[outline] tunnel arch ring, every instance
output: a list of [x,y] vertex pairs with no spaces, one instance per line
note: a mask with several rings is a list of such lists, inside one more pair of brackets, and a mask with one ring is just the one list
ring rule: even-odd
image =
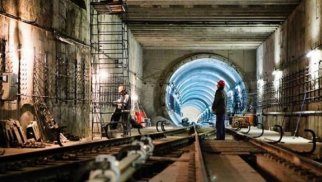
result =
[[[165,80],[166,81],[162,88],[161,95],[161,102],[164,107],[163,106],[163,111],[164,115],[168,116],[172,121],[173,119],[174,118],[169,115],[169,108],[167,99],[169,92],[168,90],[169,86],[173,80],[173,77],[177,71],[181,69],[184,65],[186,65],[191,62],[198,60],[206,60],[204,59],[212,60],[217,63],[214,64],[222,64],[227,67],[234,71],[230,71],[236,73],[228,73],[238,75],[234,77],[239,77],[238,80],[242,83],[244,91],[245,90],[248,94],[248,86],[244,81],[245,75],[241,69],[226,58],[222,56],[216,54],[210,53],[201,53],[199,54],[191,55],[178,61],[177,63],[166,72],[164,81]],[[176,124],[177,125],[179,121],[178,120],[173,122]],[[247,104],[247,94],[246,94],[245,99]],[[215,83],[211,83],[214,84],[215,86]],[[211,94],[214,94],[214,90],[213,93]]]

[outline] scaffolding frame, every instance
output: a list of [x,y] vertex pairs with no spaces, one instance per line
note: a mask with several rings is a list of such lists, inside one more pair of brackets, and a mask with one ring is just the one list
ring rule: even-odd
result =
[[123,22],[126,20],[126,3],[121,0],[115,1],[108,1],[92,0],[90,10],[91,51],[92,81],[91,126],[92,128],[92,139],[97,136],[102,137],[102,127],[109,122],[115,108],[112,102],[118,99],[118,94],[117,90],[119,85],[125,85],[130,94],[129,72],[128,33],[127,25]]

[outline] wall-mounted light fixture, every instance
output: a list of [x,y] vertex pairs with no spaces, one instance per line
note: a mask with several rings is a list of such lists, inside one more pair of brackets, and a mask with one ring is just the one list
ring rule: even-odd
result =
[[99,70],[98,75],[99,75],[99,79],[102,80],[108,80],[106,79],[110,76],[109,75],[107,71],[108,70]]
[[259,87],[262,87],[264,84],[264,80],[262,78],[258,80],[257,83]]
[[264,90],[263,87],[265,83],[263,78],[261,78],[257,80],[257,88],[258,96],[258,100],[262,100]]
[[275,68],[274,67],[274,71],[272,73],[273,77],[274,75],[274,79],[273,83],[274,89],[276,93],[275,94],[275,98],[279,98],[280,96],[279,92],[279,88],[281,80],[280,80],[282,77],[283,73],[282,71]]
[[313,59],[319,56],[319,50],[318,49],[314,49],[310,51],[309,51],[306,56],[308,58],[312,58]]
[[275,68],[274,69],[272,73],[273,77],[274,75],[274,80],[279,79],[282,77],[283,72],[282,71]]
[[307,57],[308,59],[309,57],[309,70],[310,76],[313,82],[314,87],[317,89],[319,86],[318,82],[314,82],[319,76],[319,64],[321,60],[322,56],[320,48],[320,46],[317,47],[308,52]]

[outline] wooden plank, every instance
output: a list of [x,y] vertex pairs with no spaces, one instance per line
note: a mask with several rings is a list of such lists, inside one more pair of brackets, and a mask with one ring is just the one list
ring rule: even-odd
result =
[[256,155],[256,161],[258,165],[273,176],[277,178],[280,181],[285,181],[300,182],[304,182],[308,181],[307,179],[303,179],[303,176],[299,175],[293,171],[293,170],[286,167],[280,163],[278,163],[268,158],[263,155]]
[[242,148],[257,148],[253,146],[243,145],[204,145],[205,147],[214,148],[229,148],[227,149],[232,148],[237,148],[235,147]]
[[214,152],[213,153],[229,152],[237,152],[235,153],[241,152],[245,152],[252,153],[256,152],[257,153],[262,152],[261,150],[257,149],[240,149],[236,148],[226,149],[219,149],[209,148],[205,148],[204,151],[210,153]]
[[185,160],[190,159],[191,153],[189,152],[190,153],[185,153],[179,158],[177,162],[175,162],[168,167],[160,173],[148,181],[153,182],[162,182],[160,181],[169,182],[188,181],[189,181],[188,176],[188,174],[189,160],[185,162],[182,162]]
[[244,142],[228,141],[208,141],[203,144],[204,151],[208,152],[221,153],[219,152],[231,153],[235,153],[242,152],[240,153],[255,152],[262,152],[262,150],[249,143]]
[[228,181],[249,182],[249,181],[264,182],[265,180],[250,166],[242,159],[237,155],[214,155],[206,153],[204,153],[205,161],[207,161],[206,165],[208,170],[208,174],[210,175],[210,180],[219,182],[223,181],[224,182]]
[[253,146],[253,147],[255,146],[251,144],[246,142],[241,141],[239,142],[232,142],[224,140],[219,140],[215,141],[208,141],[204,143],[209,145],[226,146],[233,146],[231,145],[238,146]]
[[174,161],[185,162],[189,162],[189,159],[191,158],[183,158],[167,157],[152,156],[148,158],[150,159],[148,160],[159,161]]

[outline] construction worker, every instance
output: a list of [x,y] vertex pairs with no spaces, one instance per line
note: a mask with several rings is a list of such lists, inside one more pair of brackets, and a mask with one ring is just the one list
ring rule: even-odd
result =
[[131,100],[129,94],[128,94],[124,85],[120,85],[118,88],[119,98],[118,100],[113,102],[114,103],[116,107],[114,112],[111,118],[111,129],[116,129],[117,125],[117,123],[120,119],[121,115],[122,117],[122,119],[126,119],[128,117],[129,111],[131,107]]
[[226,83],[222,80],[219,80],[217,84],[217,89],[215,95],[214,101],[212,105],[212,110],[216,115],[216,140],[225,140],[225,122],[226,104],[226,94],[224,90],[225,84]]

